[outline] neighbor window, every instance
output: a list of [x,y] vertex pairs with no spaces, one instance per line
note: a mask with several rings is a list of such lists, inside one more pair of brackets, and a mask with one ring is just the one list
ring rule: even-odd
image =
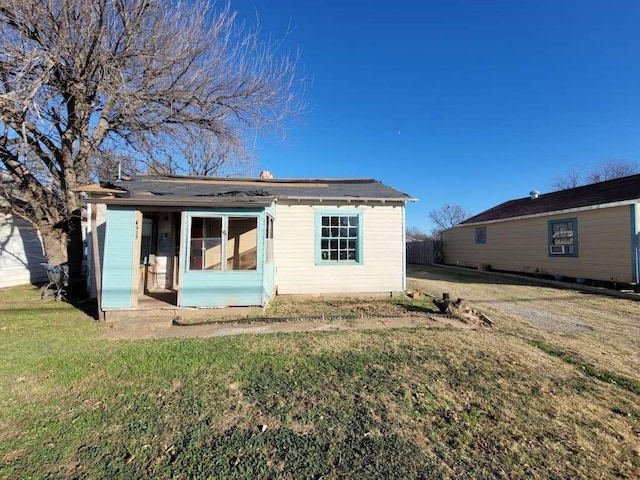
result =
[[329,213],[319,212],[316,217],[318,233],[317,237],[316,258],[316,263],[326,264],[337,263],[346,263],[344,264],[362,263],[362,251],[361,216],[360,212],[338,213]]
[[257,270],[257,217],[223,217],[195,217],[191,218],[189,265],[189,270]]
[[578,252],[577,233],[577,219],[571,218],[572,219],[553,220],[548,222],[548,236],[549,256],[577,256]]
[[485,244],[486,242],[486,227],[477,227],[475,230],[475,243],[478,244]]

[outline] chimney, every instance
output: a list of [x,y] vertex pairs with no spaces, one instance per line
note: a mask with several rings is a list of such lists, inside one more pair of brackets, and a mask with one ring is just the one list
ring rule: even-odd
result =
[[273,177],[272,173],[270,171],[264,170],[260,173],[260,179],[272,179]]

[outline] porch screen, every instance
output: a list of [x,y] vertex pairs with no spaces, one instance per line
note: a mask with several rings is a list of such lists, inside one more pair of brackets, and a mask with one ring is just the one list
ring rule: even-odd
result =
[[222,218],[208,217],[195,217],[191,219],[190,254],[190,270],[221,270],[222,264]]
[[257,217],[246,218],[228,217],[228,230],[226,246],[227,270],[257,270]]
[[258,217],[232,217],[222,216],[220,217],[192,217],[191,221],[190,242],[190,255],[189,270],[215,270],[220,271],[243,270],[257,270],[257,263]]

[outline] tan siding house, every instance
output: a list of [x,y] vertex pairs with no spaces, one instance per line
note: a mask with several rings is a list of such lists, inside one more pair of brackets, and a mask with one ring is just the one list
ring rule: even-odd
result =
[[542,195],[534,193],[529,197],[510,201],[483,212],[442,233],[444,263],[454,265],[569,278],[629,283],[638,283],[640,272],[638,241],[640,230],[640,174],[628,177]]

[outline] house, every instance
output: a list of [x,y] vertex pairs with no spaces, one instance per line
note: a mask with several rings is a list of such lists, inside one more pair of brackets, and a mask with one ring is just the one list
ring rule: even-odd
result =
[[405,202],[416,200],[373,179],[313,179],[227,178],[151,175],[133,177],[98,187],[86,188],[91,209],[91,231],[96,233],[92,246],[92,275],[96,280],[95,293],[103,312],[136,308],[144,297],[161,292],[169,294],[163,298],[176,307],[208,307],[266,305],[274,294],[389,293],[405,290]]
[[4,207],[0,203],[0,273],[0,288],[26,284],[43,282],[48,278],[42,263],[46,263],[42,238],[38,230],[25,220],[10,213],[8,208]]
[[491,268],[496,270],[576,278],[580,281],[588,279],[626,283],[638,283],[640,278],[639,236],[640,228],[640,174],[541,195],[534,191],[527,197],[508,201],[476,215],[449,229],[442,232],[444,263],[470,267]]
[[44,254],[42,237],[36,228],[24,220],[10,213],[8,209],[0,211],[0,273],[0,288],[23,284],[44,282],[48,279],[45,269],[41,264],[47,261]]

